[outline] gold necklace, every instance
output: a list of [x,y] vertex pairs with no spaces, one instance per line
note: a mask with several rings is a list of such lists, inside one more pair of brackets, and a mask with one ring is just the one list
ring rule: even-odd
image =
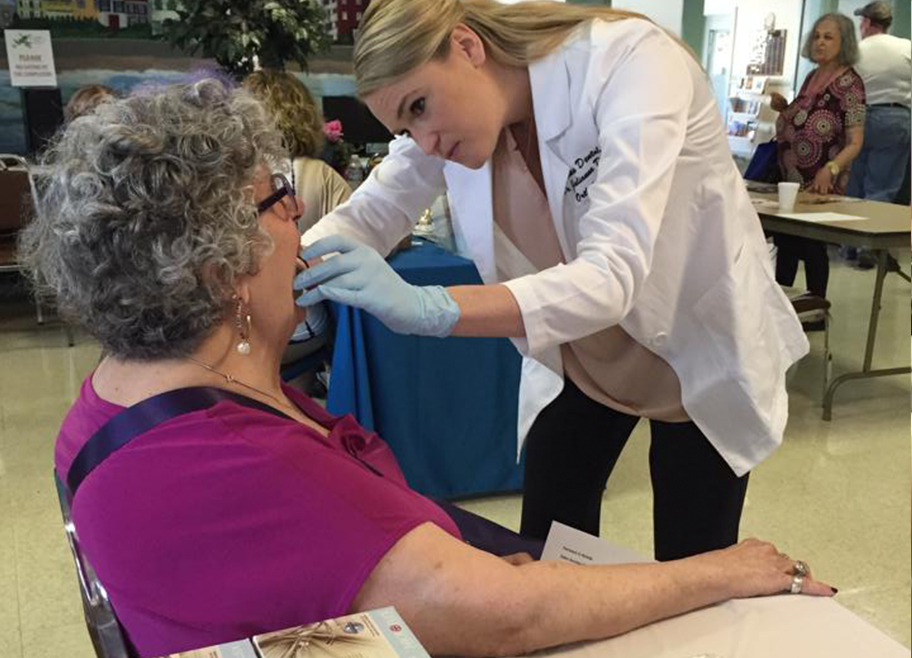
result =
[[222,377],[229,384],[236,384],[258,393],[269,398],[281,407],[288,409],[294,409],[298,411],[293,405],[283,402],[276,397],[260,389],[246,383],[236,378],[230,374],[217,369],[210,365],[191,356],[186,356],[187,360],[209,371]]

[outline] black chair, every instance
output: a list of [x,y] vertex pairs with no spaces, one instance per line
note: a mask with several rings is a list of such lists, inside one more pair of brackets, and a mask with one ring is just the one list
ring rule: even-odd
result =
[[54,475],[66,537],[75,564],[87,629],[98,658],[137,658],[137,654],[127,638],[118,620],[104,588],[98,579],[94,570],[82,553],[74,525],[71,519],[69,496],[65,486],[55,470]]
[[823,322],[824,330],[824,367],[823,390],[825,396],[832,374],[832,355],[830,351],[830,326],[831,316],[830,312],[831,302],[826,299],[798,289],[782,286],[783,291],[789,299],[799,319],[803,323]]

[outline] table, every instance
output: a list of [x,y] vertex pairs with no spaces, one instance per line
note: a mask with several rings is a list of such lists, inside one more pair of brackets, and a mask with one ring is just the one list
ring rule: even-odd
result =
[[[516,464],[517,411],[521,358],[508,339],[401,336],[390,331],[376,319],[359,309],[336,305],[337,326],[327,407],[334,414],[352,413],[362,425],[379,433],[393,449],[411,486],[428,497],[452,498],[519,490],[522,486],[522,464]],[[413,240],[414,246],[391,257],[391,265],[407,282],[418,285],[481,284],[481,280],[473,263],[424,240]]]
[[533,658],[832,658],[910,658],[910,651],[842,606],[835,600],[788,595],[732,601],[655,623],[611,639],[577,644],[531,654]]
[[[599,641],[581,643],[533,653],[532,658],[832,658],[910,658],[910,651],[838,603],[838,597],[831,599],[784,594],[775,596],[730,601],[651,624],[617,637]],[[610,545],[604,563],[645,562],[649,561],[620,546]]]
[[821,241],[869,249],[875,257],[877,265],[862,371],[841,374],[831,382],[824,396],[823,407],[823,420],[831,420],[835,391],[847,381],[911,373],[912,369],[908,366],[872,369],[872,365],[884,279],[887,273],[888,248],[909,248],[912,229],[912,209],[907,206],[874,201],[836,202],[817,204],[797,203],[792,213],[833,212],[864,217],[864,220],[823,222],[811,222],[799,219],[783,217],[769,204],[776,201],[776,195],[751,192],[751,199],[764,200],[766,204],[757,208],[764,230]]

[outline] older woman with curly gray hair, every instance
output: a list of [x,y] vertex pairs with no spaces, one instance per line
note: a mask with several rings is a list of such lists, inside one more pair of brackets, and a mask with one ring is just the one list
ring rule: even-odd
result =
[[[308,398],[280,383],[278,361],[297,318],[292,290],[300,236],[294,222],[302,207],[284,178],[270,172],[284,156],[278,135],[260,104],[242,90],[232,91],[213,81],[203,81],[109,103],[70,125],[47,156],[51,178],[39,201],[39,214],[21,241],[37,282],[101,342],[108,354],[85,381],[60,430],[55,453],[56,472],[68,483],[76,531],[138,655],[163,655],[357,611],[394,604],[431,653],[462,655],[510,654],[577,640],[604,637],[728,598],[790,591],[829,596],[833,591],[771,545],[753,539],[724,550],[663,564],[596,567],[534,562],[527,557],[503,559],[465,543],[480,521],[440,506],[409,489],[388,446],[349,417],[334,418]],[[498,541],[482,546],[502,555],[507,547],[529,545],[502,528]]]

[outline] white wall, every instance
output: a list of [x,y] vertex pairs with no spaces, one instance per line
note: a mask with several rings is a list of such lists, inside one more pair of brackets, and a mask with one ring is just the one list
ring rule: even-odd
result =
[[838,7],[838,12],[845,14],[852,19],[856,26],[856,36],[860,41],[861,37],[859,29],[860,25],[861,17],[854,15],[854,11],[863,7],[868,3],[864,0],[839,0]]
[[634,11],[644,14],[661,26],[678,35],[681,35],[684,0],[614,0],[611,4],[612,8]]

